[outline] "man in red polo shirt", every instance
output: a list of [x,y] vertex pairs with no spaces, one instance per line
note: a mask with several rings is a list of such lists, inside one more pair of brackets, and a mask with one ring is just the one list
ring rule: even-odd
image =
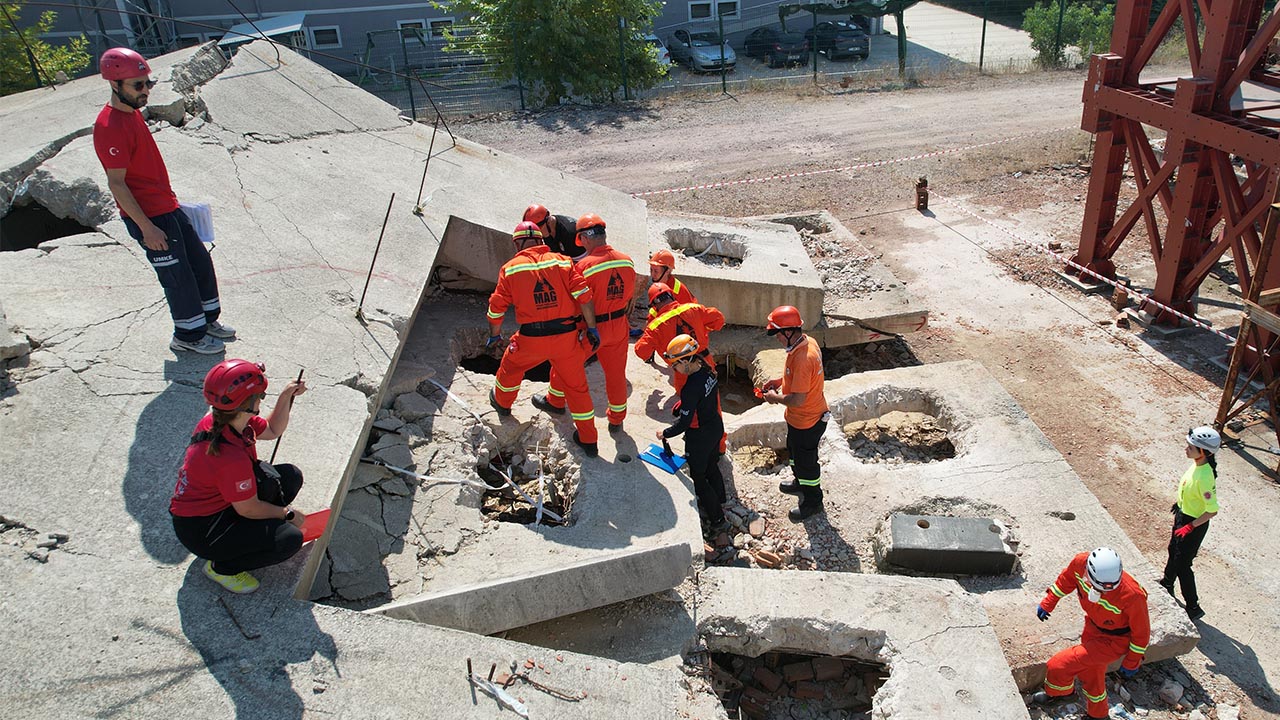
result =
[[122,214],[128,232],[142,246],[164,290],[174,325],[171,350],[218,355],[226,350],[223,341],[235,337],[234,329],[219,322],[220,308],[217,280],[211,258],[178,202],[171,187],[167,169],[140,111],[147,103],[151,87],[149,63],[139,54],[128,48],[112,48],[100,57],[100,75],[110,83],[112,96],[95,121],[93,135],[95,149],[108,178],[108,186]]

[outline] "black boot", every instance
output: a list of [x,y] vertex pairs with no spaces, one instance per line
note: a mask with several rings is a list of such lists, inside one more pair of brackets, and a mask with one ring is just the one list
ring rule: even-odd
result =
[[1186,609],[1189,619],[1193,621],[1201,619],[1205,616],[1205,611],[1197,604],[1193,605],[1188,605]]
[[565,413],[565,408],[552,405],[544,396],[534,395],[530,399],[532,404],[538,409],[551,414],[562,415]]
[[801,492],[799,506],[789,512],[788,519],[794,523],[798,523],[817,514],[824,512],[823,499],[823,493],[820,486],[801,486]]
[[573,434],[573,440],[584,452],[588,457],[593,458],[598,457],[598,443],[587,443],[582,441],[577,430],[575,430]]
[[1165,581],[1163,578],[1159,583],[1168,593],[1169,595],[1174,596],[1174,581]]
[[489,394],[489,402],[492,408],[497,412],[499,416],[505,417],[511,415],[511,411],[510,409],[500,405],[497,401],[493,390],[491,390]]
[[786,494],[801,495],[804,487],[794,480],[779,483],[778,488],[779,491]]

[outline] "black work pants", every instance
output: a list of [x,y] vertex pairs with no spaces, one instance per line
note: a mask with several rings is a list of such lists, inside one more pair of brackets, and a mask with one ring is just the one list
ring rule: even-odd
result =
[[724,480],[718,463],[719,443],[724,431],[718,428],[712,430],[695,428],[685,431],[685,448],[688,459],[689,469],[699,507],[712,527],[724,521],[722,505],[727,500]]
[[[219,574],[230,575],[280,563],[297,553],[302,545],[302,532],[298,527],[281,519],[251,519],[240,516],[231,506],[218,513],[200,517],[173,517],[174,530],[181,543],[192,553],[213,562],[213,570]],[[299,468],[289,464],[275,465],[279,480],[258,473],[258,498],[264,502],[283,507],[292,502],[301,489],[303,478]]]
[[811,487],[820,487],[821,471],[818,456],[819,443],[827,427],[826,420],[820,420],[809,428],[801,429],[788,424],[786,443],[794,478],[799,485]]
[[[1171,589],[1175,578],[1179,583],[1183,598],[1188,608],[1198,607],[1198,597],[1192,563],[1196,556],[1209,527],[1209,520],[1202,525],[1195,527],[1183,539],[1172,534],[1168,547],[1168,557],[1161,584]],[[1191,523],[1195,519],[1179,511],[1174,514],[1173,531]]]

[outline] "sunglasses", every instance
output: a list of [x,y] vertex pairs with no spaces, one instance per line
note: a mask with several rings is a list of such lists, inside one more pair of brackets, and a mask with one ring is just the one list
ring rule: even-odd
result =
[[145,88],[150,89],[154,87],[158,82],[154,80],[147,80],[145,81],[138,81],[127,83],[130,88],[135,91],[140,91]]

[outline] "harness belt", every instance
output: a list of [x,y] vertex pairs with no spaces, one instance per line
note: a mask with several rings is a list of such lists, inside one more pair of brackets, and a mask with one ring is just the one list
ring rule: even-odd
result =
[[552,320],[520,324],[519,330],[520,334],[530,337],[553,336],[577,331],[577,323],[580,317],[571,317]]
[[1091,621],[1090,623],[1094,628],[1100,632],[1108,635],[1119,636],[1129,635],[1131,632],[1131,628],[1127,627],[1111,629],[1104,628]]
[[628,311],[624,307],[610,313],[602,315],[596,315],[595,319],[597,323],[600,323],[609,321],[624,317]]

